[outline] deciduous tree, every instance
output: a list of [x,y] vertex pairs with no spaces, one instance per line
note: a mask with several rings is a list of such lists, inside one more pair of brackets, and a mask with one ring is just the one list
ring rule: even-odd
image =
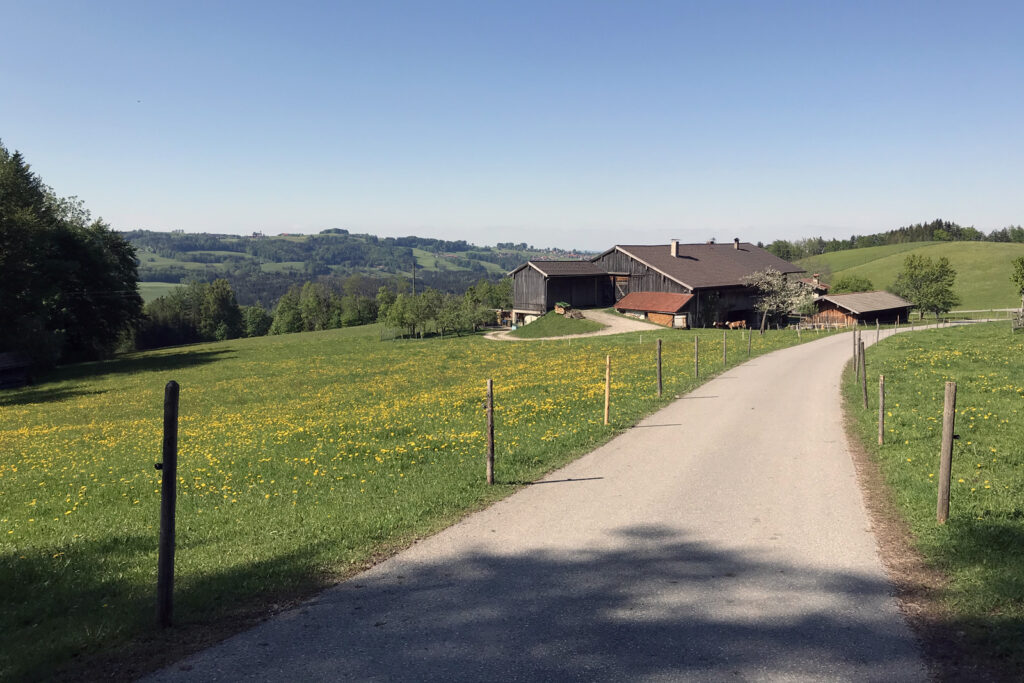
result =
[[920,310],[933,312],[936,316],[948,311],[961,301],[953,289],[956,276],[956,272],[946,257],[941,257],[934,261],[930,258],[920,255],[912,254],[905,257],[903,270],[898,274],[892,288],[893,292],[912,302]]

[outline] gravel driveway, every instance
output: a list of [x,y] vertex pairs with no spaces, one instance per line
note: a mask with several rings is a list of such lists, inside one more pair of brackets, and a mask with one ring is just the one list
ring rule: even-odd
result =
[[540,338],[522,339],[510,335],[508,330],[490,332],[485,335],[486,339],[509,341],[535,341],[607,335],[628,332],[652,330],[664,330],[664,327],[644,321],[614,314],[599,310],[581,310],[585,318],[607,326],[601,330],[575,335],[566,335]]

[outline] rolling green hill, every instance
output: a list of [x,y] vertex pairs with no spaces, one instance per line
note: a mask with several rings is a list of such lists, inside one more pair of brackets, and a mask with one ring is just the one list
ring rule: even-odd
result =
[[866,248],[828,253],[796,261],[808,271],[822,273],[822,281],[830,283],[845,275],[856,275],[868,278],[880,290],[892,285],[908,254],[917,254],[934,259],[946,256],[957,273],[955,288],[961,299],[960,310],[1019,307],[1020,297],[1010,280],[1012,260],[1024,255],[1024,244],[987,242],[918,242]]

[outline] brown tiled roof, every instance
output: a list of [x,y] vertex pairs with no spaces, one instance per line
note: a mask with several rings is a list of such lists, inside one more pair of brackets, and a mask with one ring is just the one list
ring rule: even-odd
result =
[[532,267],[543,275],[550,277],[573,276],[588,276],[607,275],[607,273],[590,261],[581,261],[577,260],[567,261],[554,261],[530,260],[512,271],[510,275],[515,273],[527,267]]
[[784,273],[794,273],[805,272],[801,268],[780,258],[761,248],[749,243],[739,243],[738,250],[732,242],[719,244],[679,244],[676,258],[672,256],[669,245],[618,245],[612,249],[620,250],[690,289],[744,285],[744,279],[756,272],[771,268]]
[[863,314],[873,312],[913,306],[912,303],[894,294],[883,291],[868,292],[820,296],[818,301],[828,301],[855,314]]
[[820,289],[827,292],[831,286],[820,281],[815,283],[813,278],[801,278],[800,281],[815,289]]
[[614,307],[619,310],[630,310],[663,313],[676,313],[683,309],[688,302],[694,297],[690,294],[667,293],[657,292],[631,292],[617,302]]

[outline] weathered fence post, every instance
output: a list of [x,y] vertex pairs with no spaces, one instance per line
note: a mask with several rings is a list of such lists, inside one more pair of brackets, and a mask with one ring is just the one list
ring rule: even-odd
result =
[[657,380],[657,396],[661,398],[663,389],[662,376],[662,339],[658,337],[657,344],[656,360]]
[[604,425],[609,425],[610,391],[610,355],[606,355],[606,369],[605,388],[604,411]]
[[173,380],[165,385],[163,431],[162,462],[156,464],[156,468],[162,471],[159,545],[158,554],[157,604],[157,622],[160,627],[168,627],[172,624],[175,539],[176,486],[179,385]]
[[868,407],[868,400],[866,380],[866,360],[864,342],[861,340],[859,348],[861,372],[861,383],[863,398],[863,406],[866,410]]
[[951,465],[954,431],[956,396],[957,382],[945,382],[945,388],[942,437],[940,460],[939,487],[937,505],[937,522],[943,524],[948,520],[949,508],[951,473]]
[[859,354],[858,345],[857,332],[855,329],[853,332],[853,368],[855,373],[855,377],[859,379]]
[[879,402],[878,425],[878,445],[883,445],[884,439],[885,407],[884,375],[879,375]]
[[694,365],[695,379],[699,379],[699,337],[695,335],[694,342],[694,350],[695,354],[694,359]]
[[494,427],[493,404],[493,379],[487,379],[486,398],[487,436],[486,471],[486,481],[487,485],[493,485],[494,481]]
[[746,334],[748,343],[747,346],[747,354],[749,359],[751,355],[751,349],[752,335],[749,329]]
[[880,325],[879,320],[880,319],[876,318],[876,342],[877,344],[880,340]]
[[727,366],[727,331],[723,330],[723,367]]

